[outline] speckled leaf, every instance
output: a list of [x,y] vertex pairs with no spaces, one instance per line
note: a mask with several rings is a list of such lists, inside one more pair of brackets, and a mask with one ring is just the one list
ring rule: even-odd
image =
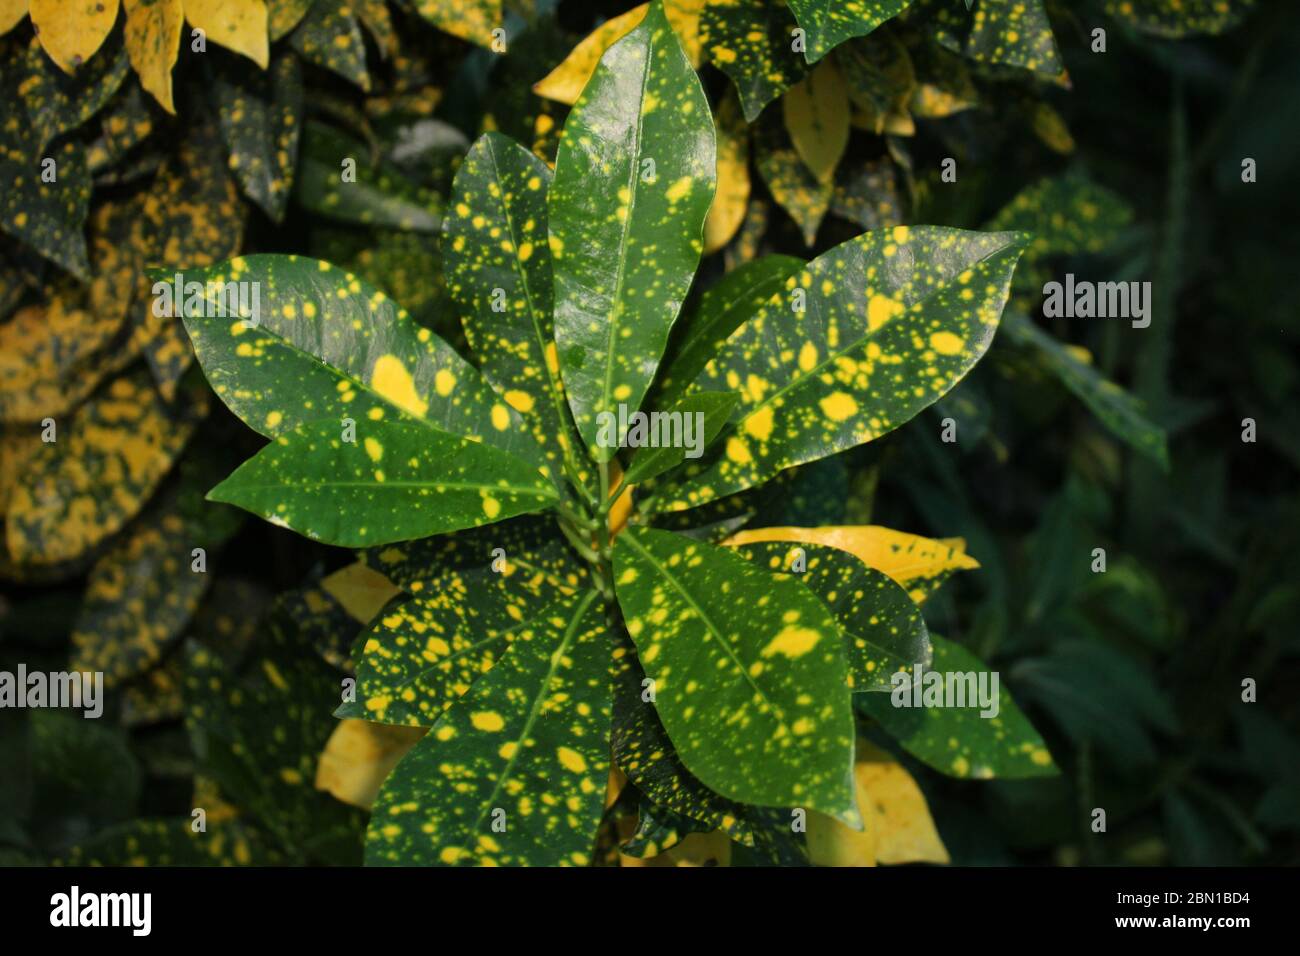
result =
[[910,599],[919,605],[956,571],[979,568],[978,562],[965,552],[965,542],[962,538],[933,539],[872,525],[820,527],[769,527],[746,529],[730,537],[725,543],[731,546],[772,541],[817,544],[849,552],[870,567],[883,572],[907,589]]
[[849,131],[849,115],[847,91],[843,78],[834,61],[827,61],[790,89],[782,99],[782,111],[786,127],[796,151],[806,166],[821,183],[831,180],[847,146]]
[[43,51],[37,38],[33,37],[27,48],[26,55],[20,67],[21,75],[6,81],[6,86],[16,81],[16,88],[32,124],[36,150],[43,154],[47,145],[62,134],[77,128],[99,112],[118,90],[129,71],[129,63],[120,43],[112,42],[104,52],[70,75],[57,68]]
[[262,69],[267,68],[269,55],[268,20],[265,0],[184,0],[185,19],[193,27],[204,30],[207,40],[250,58]]
[[765,0],[710,0],[701,15],[700,26],[702,45],[714,64],[730,77],[739,95],[746,121],[753,122],[765,106],[802,78],[806,68],[803,57],[792,49],[792,32],[797,25],[789,9],[783,5]]
[[704,253],[708,254],[722,249],[736,234],[744,220],[749,201],[751,186],[749,170],[749,132],[734,95],[728,95],[722,102],[715,115],[715,132],[717,147],[717,186],[715,198],[705,222],[704,237]]
[[1104,8],[1107,13],[1144,31],[1158,36],[1176,38],[1197,34],[1218,34],[1233,27],[1255,7],[1255,0],[1104,0]]
[[429,536],[479,525],[544,508],[557,499],[555,488],[529,464],[491,446],[411,422],[366,420],[356,424],[356,441],[344,441],[339,420],[309,423],[277,438],[210,492],[209,499],[234,504],[275,523],[326,543],[359,548]]
[[676,327],[661,369],[662,378],[659,384],[659,405],[674,401],[684,389],[691,384],[734,331],[764,303],[784,289],[786,280],[806,264],[801,260],[790,256],[774,255],[747,262],[729,272],[701,297],[698,307]]
[[1044,365],[1078,398],[1092,411],[1106,428],[1134,449],[1150,457],[1167,470],[1169,464],[1166,443],[1166,432],[1146,416],[1143,403],[1115,383],[1105,378],[1092,366],[1082,361],[1066,346],[1022,314],[1008,313],[1004,318],[1006,331],[1013,341],[1033,348]]
[[301,21],[309,9],[313,4],[313,0],[267,0],[268,12],[268,28],[270,40],[275,41],[280,39],[293,30]]
[[541,453],[530,436],[519,428],[519,416],[495,395],[479,373],[442,340],[418,326],[389,298],[355,276],[316,259],[260,255],[237,259],[213,268],[184,272],[185,281],[259,283],[260,324],[250,329],[229,310],[213,309],[221,301],[216,285],[207,310],[226,313],[209,317],[187,314],[184,320],[203,368],[218,396],[250,427],[271,438],[311,421],[351,417],[360,423],[386,420],[417,421],[439,430],[477,439],[542,465]]
[[[315,122],[307,124],[302,144],[302,155],[294,190],[296,200],[307,209],[342,221],[435,233],[440,227],[440,200],[436,193],[414,184],[398,171],[387,164],[375,165],[370,162],[368,147],[325,125]],[[345,159],[355,162],[355,181],[343,181]]]
[[44,445],[31,463],[24,485],[14,491],[5,523],[10,554],[18,563],[54,563],[74,559],[110,536],[136,515],[156,488],[194,430],[193,416],[206,410],[200,392],[190,412],[181,415],[166,407],[153,389],[146,370],[141,369],[112,381],[68,419],[58,424],[58,441]]
[[39,39],[46,52],[66,73],[72,73],[95,54],[108,36],[116,21],[119,7],[117,0],[30,0],[29,13]]
[[[999,709],[996,717],[981,717],[979,703],[964,708],[895,706],[893,694],[867,694],[854,697],[858,708],[876,720],[909,753],[937,771],[955,777],[1020,779],[1058,774],[1043,740],[1014,702],[1003,680],[999,680]],[[927,671],[935,674],[988,672],[988,666],[958,644],[931,633],[934,657]],[[923,692],[924,678],[920,684],[898,691],[911,702],[912,691]]]
[[504,656],[445,713],[427,736],[403,759],[383,787],[372,816],[365,857],[370,864],[589,865],[601,816],[609,765],[612,650],[598,593],[589,591],[554,604],[517,632]]
[[465,334],[485,376],[518,412],[545,452],[553,474],[563,473],[563,456],[572,455],[571,425],[556,355],[552,320],[553,288],[547,225],[547,191],[552,177],[549,168],[532,154],[500,134],[488,133],[470,151],[456,177],[455,188],[444,222],[444,263],[448,292],[459,306]]
[[842,165],[837,176],[831,202],[831,212],[870,231],[902,224],[903,210],[894,166],[888,158],[865,161],[855,169]]
[[272,849],[258,831],[238,821],[222,821],[201,832],[193,831],[193,818],[187,816],[173,819],[142,819],[115,826],[72,848],[60,862],[65,865],[81,867],[125,865],[147,867],[253,866],[284,865],[284,857]]
[[[112,162],[117,163],[127,159],[129,153],[154,132],[156,116],[149,97],[138,83],[129,83],[120,89],[118,94],[99,115],[100,130],[103,138],[103,145]],[[126,168],[130,168],[132,162],[128,159]]]
[[414,0],[414,5],[420,16],[445,32],[484,47],[490,47],[493,41],[492,30],[502,26],[502,9],[501,0]]
[[[68,139],[42,154],[36,147],[34,131],[19,102],[12,100],[0,106],[4,116],[0,121],[0,181],[6,184],[0,196],[0,227],[64,269],[84,279],[89,279],[86,242],[82,229],[88,213],[92,183],[84,151],[76,139]],[[51,169],[56,177],[54,182],[42,181],[45,168]],[[52,168],[42,165],[47,158],[54,162]]]
[[809,63],[817,62],[838,45],[851,38],[868,34],[909,6],[912,0],[790,0],[790,6],[800,26],[804,28],[807,38],[805,56]]
[[[739,397],[735,392],[695,392],[684,397],[664,411],[669,415],[681,415],[682,427],[673,426],[673,418],[661,419],[668,422],[667,431],[652,418],[647,426],[647,441],[656,440],[662,442],[665,434],[669,435],[669,443],[655,447],[648,445],[640,447],[634,452],[625,475],[625,481],[629,486],[658,476],[680,464],[692,450],[699,452],[708,447],[724,426]],[[686,428],[690,428],[691,441],[699,443],[693,447],[688,446]]]
[[810,171],[797,152],[780,117],[772,111],[764,114],[757,124],[755,139],[755,163],[772,196],[799,226],[806,245],[812,246],[830,204],[833,188],[832,181],[820,182]]
[[805,289],[806,310],[798,312],[791,296],[772,300],[731,337],[697,381],[697,387],[712,390],[740,388],[743,399],[719,448],[685,470],[696,473],[666,507],[679,510],[759,484],[791,465],[812,461],[874,439],[903,424],[952,388],[976,363],[990,344],[1009,292],[1011,275],[1027,239],[1018,233],[976,233],[942,227],[898,227],[862,235],[814,259],[804,272],[787,280],[788,289]]
[[294,177],[303,112],[303,91],[300,63],[295,55],[287,53],[278,57],[267,73],[255,73],[227,58],[218,59],[213,90],[231,168],[246,195],[252,199],[277,223],[283,218]]
[[879,135],[886,130],[902,132],[910,118],[906,113],[917,80],[909,51],[891,30],[880,29],[868,36],[846,43],[837,50],[835,60],[844,75],[849,97],[861,118],[854,121]]
[[655,707],[682,761],[706,786],[724,796],[749,804],[817,808],[852,825],[857,823],[851,776],[853,737],[843,645],[836,624],[819,600],[796,582],[771,575],[732,552],[663,531],[629,527],[615,539],[614,575],[619,603],[647,676],[655,682]]
[[325,0],[317,0],[289,39],[290,45],[308,61],[333,72],[368,92],[372,87],[366,63],[365,43],[359,24],[350,7]]
[[650,384],[673,323],[688,290],[701,253],[703,222],[714,195],[716,164],[712,118],[702,88],[657,2],[640,25],[608,50],[566,122],[548,201],[556,299],[555,326],[559,362],[575,422],[595,459],[603,461],[613,456],[622,436],[602,447],[597,441],[602,411],[617,415],[618,404],[638,408]]
[[184,17],[182,0],[123,0],[126,17],[124,40],[131,65],[140,79],[140,83],[168,113],[175,114],[172,89],[172,70],[177,60]]
[[640,858],[654,857],[679,844],[684,838],[692,833],[706,832],[711,829],[708,825],[668,808],[654,803],[643,796],[639,803],[637,827],[633,834],[619,847],[619,852],[625,855]]
[[954,8],[949,4],[931,0],[931,4],[923,13],[931,19],[934,36],[945,46],[978,62],[1019,67],[1064,82],[1065,72],[1047,14],[1041,0],[1023,0],[1013,3],[979,3],[971,14]]
[[[927,628],[918,609],[901,585],[847,552],[826,546],[772,542],[739,546],[738,552],[773,573],[786,573],[820,597],[840,625],[848,664],[848,686],[855,692],[891,690],[891,675],[918,662],[928,663],[930,654]],[[802,551],[805,571],[793,571],[797,551]]]

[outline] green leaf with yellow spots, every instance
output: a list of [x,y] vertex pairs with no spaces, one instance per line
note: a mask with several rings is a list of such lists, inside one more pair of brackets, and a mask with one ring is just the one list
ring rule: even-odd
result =
[[43,153],[48,144],[63,134],[75,129],[100,112],[118,90],[129,71],[127,57],[121,45],[116,43],[72,74],[65,73],[54,64],[40,46],[39,39],[34,37],[27,46],[25,57],[12,65],[17,74],[5,84],[16,82],[22,105],[31,120],[37,150]]
[[[629,442],[634,438],[636,448],[623,479],[628,486],[659,476],[687,460],[698,458],[723,428],[739,396],[733,392],[695,392],[680,399],[668,409],[649,413],[645,426],[634,424],[629,431]],[[638,435],[638,429],[646,433]]]
[[[865,694],[854,697],[858,709],[874,719],[910,754],[941,773],[955,777],[1021,779],[1059,774],[1040,735],[1016,704],[998,674],[964,647],[932,633],[933,661],[913,677],[913,683],[885,694]],[[943,689],[950,680],[964,688],[966,707],[944,706]],[[982,680],[991,701],[994,675],[998,677],[996,715],[991,704],[983,717],[977,684]]]
[[77,558],[115,533],[141,510],[172,466],[206,409],[204,393],[198,391],[182,408],[169,408],[155,392],[146,369],[139,368],[110,382],[68,418],[57,422],[57,440],[43,445],[30,462],[23,482],[12,494],[5,523],[9,553],[17,563],[52,564]]
[[818,180],[800,156],[780,116],[774,110],[764,114],[757,124],[755,138],[755,163],[772,196],[798,225],[806,245],[812,247],[830,205],[834,182]]
[[344,4],[317,0],[291,35],[289,43],[305,60],[329,70],[369,92],[371,84],[366,62],[365,43],[358,20],[350,7]]
[[308,123],[302,139],[301,158],[293,194],[298,203],[308,210],[340,221],[433,233],[439,231],[441,202],[437,194],[412,182],[387,163],[371,163],[369,147],[324,124]]
[[710,0],[700,17],[700,35],[705,54],[734,82],[747,121],[753,122],[767,104],[778,97],[804,75],[806,68],[804,57],[793,50],[793,32],[798,26],[788,7],[768,0]]
[[1107,13],[1145,32],[1161,37],[1178,38],[1199,34],[1219,34],[1235,26],[1255,7],[1255,0],[1104,0],[1103,7]]
[[[200,362],[215,392],[248,426],[270,438],[285,434],[306,422],[352,418],[357,422],[418,421],[431,429],[479,440],[543,466],[544,460],[532,436],[519,428],[519,415],[497,397],[478,371],[431,331],[420,327],[391,299],[357,277],[322,261],[290,256],[259,255],[240,258],[213,268],[184,271],[183,280],[200,284],[203,296],[185,302],[184,321]],[[239,318],[238,298],[241,290],[251,318]],[[250,315],[256,301],[257,317]]]
[[488,672],[519,631],[531,625],[539,612],[549,607],[559,595],[551,586],[531,587],[522,574],[510,586],[503,584],[469,589],[465,577],[452,577],[443,587],[425,597],[415,597],[387,610],[359,639],[360,654],[356,664],[356,699],[339,706],[334,715],[409,726],[433,726],[451,704],[464,695],[475,681]]
[[490,445],[436,430],[418,422],[352,420],[354,429],[336,419],[308,423],[277,438],[209,493],[210,500],[227,502],[323,543],[359,548],[424,537],[477,526],[546,508],[559,498],[555,488],[534,466]]
[[301,21],[313,4],[313,0],[267,0],[268,14],[268,29],[270,40],[275,41],[280,39],[292,31]]
[[701,296],[698,306],[676,325],[660,371],[661,379],[657,384],[658,406],[674,401],[698,376],[730,335],[766,302],[785,288],[785,280],[805,266],[805,261],[791,256],[773,255],[749,261],[731,270]]
[[618,419],[618,405],[638,409],[650,383],[701,256],[703,225],[715,189],[716,165],[713,121],[703,90],[659,4],[655,2],[640,25],[608,49],[565,124],[548,201],[555,290],[555,337],[565,388],[578,430],[596,459],[604,462],[615,454],[622,435],[602,443],[599,436],[610,415]]
[[245,193],[277,223],[282,220],[293,183],[303,116],[303,90],[300,62],[294,54],[287,52],[275,58],[270,70],[264,73],[250,71],[232,58],[216,56],[214,94],[231,169]]
[[473,146],[456,176],[454,192],[444,220],[444,265],[448,292],[460,308],[465,334],[485,376],[520,415],[544,451],[553,475],[564,473],[564,457],[573,455],[573,432],[556,354],[553,323],[553,283],[547,224],[547,192],[552,176],[548,167],[527,150],[500,134],[488,133]]
[[664,531],[629,526],[616,538],[613,557],[616,594],[645,673],[654,683],[655,707],[682,762],[712,791],[739,802],[768,806],[801,806],[822,811],[853,825],[858,821],[852,785],[853,729],[843,643],[835,620],[814,594],[791,579],[770,574],[733,552]]
[[738,546],[738,552],[773,573],[788,574],[820,597],[840,625],[848,664],[848,685],[855,692],[891,690],[891,675],[918,662],[929,663],[930,647],[925,621],[905,589],[887,575],[871,567],[846,551],[820,545],[770,542]]
[[918,6],[939,43],[978,62],[1022,68],[1062,82],[1066,76],[1049,20],[1042,0],[1023,0],[1013,3],[979,3],[971,13],[956,9],[944,0],[928,0]]
[[383,786],[372,813],[366,851],[368,865],[476,864],[566,866],[590,864],[602,811],[609,766],[613,647],[598,592],[586,591],[553,604],[516,631],[507,649],[493,667],[444,713],[429,733],[405,756]]
[[59,863],[69,866],[146,866],[150,867],[251,866],[285,865],[285,857],[270,847],[262,833],[238,820],[224,820],[209,824],[203,832],[194,832],[192,817],[180,817],[172,819],[140,819],[112,827],[70,849]]
[[6,187],[0,194],[0,228],[67,271],[88,282],[90,273],[83,227],[88,214],[92,182],[85,151],[78,140],[70,138],[43,151],[38,148],[37,131],[31,124],[19,100],[10,98],[0,109],[0,179]]
[[1166,470],[1169,464],[1166,443],[1166,432],[1147,417],[1143,403],[1116,383],[1103,377],[1099,371],[1064,344],[1022,314],[1010,312],[1003,318],[1006,332],[1013,342],[1033,348],[1042,363],[1063,385],[1086,405],[1107,429],[1137,451],[1153,459]]
[[788,295],[770,301],[731,337],[695,383],[701,390],[740,389],[741,401],[719,446],[685,469],[681,489],[659,492],[659,510],[680,510],[757,485],[790,466],[816,460],[876,438],[905,423],[952,388],[982,356],[991,341],[1009,293],[1011,275],[1028,238],[1019,233],[978,233],[942,227],[899,227],[864,234],[825,253],[787,281]]
[[913,0],[790,0],[790,6],[799,24],[806,32],[805,57],[809,63],[817,62],[838,45],[849,39],[868,34],[909,6]]
[[492,31],[502,26],[502,0],[415,0],[414,5],[420,16],[445,32],[483,47],[490,47],[494,39]]

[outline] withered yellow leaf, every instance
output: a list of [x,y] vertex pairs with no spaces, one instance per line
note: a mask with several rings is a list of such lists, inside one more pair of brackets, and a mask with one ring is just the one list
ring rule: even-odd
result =
[[749,199],[751,187],[749,172],[749,133],[735,95],[728,95],[723,101],[715,116],[717,151],[717,187],[714,201],[707,216],[704,229],[705,253],[712,253],[725,246],[737,232],[744,219]]
[[175,115],[172,90],[172,70],[177,60],[184,15],[181,0],[123,0],[126,16],[124,39],[129,59],[144,89],[149,92],[166,111]]
[[829,526],[818,528],[774,527],[742,530],[728,539],[724,544],[735,545],[772,541],[819,544],[848,551],[870,566],[888,575],[907,589],[913,600],[920,603],[954,571],[979,568],[979,563],[965,552],[965,540],[960,538],[932,539],[879,526]]
[[360,560],[327,576],[320,581],[320,587],[337,601],[350,616],[362,624],[369,623],[388,601],[401,592],[384,575],[368,567]]
[[864,831],[855,831],[836,820],[814,811],[809,813],[807,824],[807,843],[810,860],[816,865],[844,867],[910,863],[950,863],[950,857],[936,829],[924,796],[915,781],[903,766],[882,751],[860,742],[854,772],[857,803],[865,824]]
[[42,46],[51,58],[61,69],[70,74],[98,50],[112,29],[117,17],[118,0],[31,0],[29,12]]
[[791,88],[781,101],[785,123],[795,149],[806,166],[821,183],[830,182],[847,146],[849,131],[849,112],[847,88],[840,72],[831,59],[824,61],[802,81]]
[[28,13],[29,0],[0,0],[0,35],[5,34],[16,26]]
[[327,742],[319,760],[315,781],[316,788],[330,793],[342,802],[368,810],[372,807],[383,782],[398,762],[427,732],[428,728],[378,724],[358,719],[347,718],[340,721]]
[[248,57],[265,70],[269,61],[268,15],[264,0],[184,0],[185,19],[193,26],[204,31],[208,40]]

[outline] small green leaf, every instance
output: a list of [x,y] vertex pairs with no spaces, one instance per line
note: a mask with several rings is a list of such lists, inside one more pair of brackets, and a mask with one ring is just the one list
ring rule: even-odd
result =
[[790,0],[790,7],[807,36],[805,56],[809,63],[815,63],[841,43],[851,38],[868,34],[909,6],[913,0]]
[[832,180],[819,181],[800,157],[780,116],[772,111],[763,115],[757,126],[755,138],[755,163],[774,199],[791,217],[799,227],[806,245],[810,247],[815,243],[818,231],[829,208],[833,189]]
[[85,152],[78,140],[68,139],[44,151],[38,150],[34,130],[15,97],[0,107],[0,178],[6,187],[0,196],[0,228],[67,271],[89,282],[90,273],[84,227],[88,213],[92,183]]
[[[631,485],[653,478],[675,467],[683,461],[698,458],[722,429],[738,399],[735,392],[696,392],[681,399],[666,412],[653,412],[648,415],[648,435],[643,441],[658,443],[658,448],[651,444],[641,444],[631,460],[625,479],[626,484]],[[628,433],[634,436],[636,425]],[[692,439],[687,442],[688,429]]]
[[290,45],[308,61],[333,72],[368,92],[372,88],[366,65],[365,43],[359,24],[350,7],[343,4],[316,0],[290,37]]
[[941,44],[978,62],[1023,68],[1060,81],[1064,79],[1065,72],[1042,0],[1024,0],[1014,3],[983,3],[972,13],[955,10],[943,0],[929,0],[928,6],[917,5],[929,21],[935,36]]
[[837,626],[817,597],[797,583],[766,573],[735,553],[664,531],[629,526],[617,537],[614,552],[614,575],[618,599],[645,672],[654,682],[656,709],[681,759],[696,777],[717,794],[748,804],[808,807],[857,825],[858,821],[852,783],[853,733],[843,646]]
[[609,766],[612,649],[598,592],[588,591],[550,606],[517,631],[508,649],[495,666],[446,711],[429,733],[403,758],[384,785],[374,807],[365,853],[370,865],[484,864],[555,866],[589,865],[601,815]]
[[753,122],[767,104],[778,97],[803,76],[807,68],[803,57],[794,52],[792,34],[797,24],[787,6],[765,0],[736,0],[727,3],[711,2],[705,6],[700,19],[701,42],[711,61],[731,78],[739,96],[746,121]]
[[311,422],[276,439],[209,493],[210,500],[230,503],[316,540],[347,547],[364,547],[428,536],[480,525],[544,508],[558,497],[553,486],[531,465],[493,447],[413,423],[376,421],[356,422],[355,440],[347,439],[339,421]]
[[854,697],[858,708],[876,720],[909,753],[939,772],[955,777],[1019,779],[1053,775],[1059,773],[1042,739],[1015,703],[999,679],[998,715],[982,718],[979,702],[969,702],[965,708],[950,706],[898,706],[895,699],[911,702],[917,693],[924,704],[926,687],[932,678],[946,682],[948,675],[978,674],[991,670],[964,647],[932,633],[933,661],[915,684],[902,687],[889,694],[867,694]]
[[566,122],[548,202],[555,283],[555,329],[559,363],[575,421],[594,458],[603,462],[614,455],[622,439],[600,444],[601,419],[618,415],[618,405],[638,409],[650,383],[701,256],[703,224],[714,194],[716,175],[714,128],[707,99],[658,1],[654,3],[641,24],[607,50]]

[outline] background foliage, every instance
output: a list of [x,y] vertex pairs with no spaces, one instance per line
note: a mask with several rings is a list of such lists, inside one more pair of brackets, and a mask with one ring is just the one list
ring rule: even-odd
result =
[[[1292,281],[1300,142],[1285,109],[1298,90],[1297,26],[1281,3],[998,3],[945,0],[850,3],[677,2],[667,11],[716,111],[720,179],[695,296],[760,254],[810,257],[861,231],[904,224],[1026,229],[1038,236],[992,351],[955,391],[907,426],[850,454],[804,468],[756,525],[881,524],[939,538],[961,535],[981,568],[957,576],[924,604],[929,629],[993,665],[1046,740],[1062,775],[1019,780],[962,781],[905,756],[953,863],[1292,863],[1300,830],[1297,644],[1300,438]],[[411,735],[345,737],[330,710],[356,634],[392,595],[391,585],[329,550],[201,499],[260,443],[208,393],[179,323],[152,315],[146,266],[167,273],[258,251],[303,253],[335,262],[375,283],[450,342],[464,341],[442,270],[442,208],[471,141],[499,128],[553,163],[559,126],[603,48],[645,16],[625,3],[358,2],[110,3],[86,23],[35,0],[0,4],[0,495],[6,545],[0,555],[0,669],[103,669],[111,691],[105,718],[93,723],[67,713],[0,710],[0,861],[357,863],[374,781],[355,769],[391,766]],[[1105,320],[1042,320],[1037,289],[1068,271],[1094,279],[1150,279],[1156,308],[1150,329]],[[790,53],[786,37],[795,20],[809,32],[808,59]],[[207,809],[208,833],[183,840],[192,807]],[[1108,833],[1089,832],[1090,808],[1107,808]],[[342,158],[357,159],[358,184],[339,184]],[[1245,677],[1259,681],[1259,703],[1240,702]],[[1258,183],[1241,182],[1242,158],[1258,161]],[[190,572],[193,547],[206,549],[207,573]],[[942,419],[957,421],[958,442],[940,441]],[[44,418],[55,419],[59,441],[40,442]],[[1107,549],[1107,573],[1091,572],[1096,547]],[[206,51],[192,49],[191,26],[207,30]],[[1257,421],[1258,441],[1241,442],[1245,417]],[[1107,29],[1107,52],[1092,53],[1096,26]],[[57,181],[40,181],[44,158],[56,160]],[[956,183],[941,180],[943,159],[956,159]]]

